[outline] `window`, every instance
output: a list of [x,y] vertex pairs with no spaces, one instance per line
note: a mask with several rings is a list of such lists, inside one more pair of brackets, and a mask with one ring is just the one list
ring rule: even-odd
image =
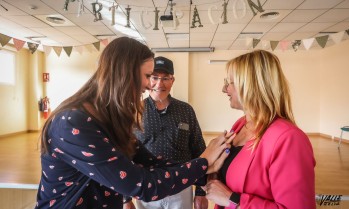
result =
[[0,71],[0,84],[7,84],[14,85],[15,83],[15,54],[16,53],[5,50],[0,50],[0,66],[1,64]]

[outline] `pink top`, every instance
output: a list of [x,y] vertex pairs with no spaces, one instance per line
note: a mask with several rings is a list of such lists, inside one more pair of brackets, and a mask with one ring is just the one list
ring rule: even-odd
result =
[[[281,118],[276,118],[263,135],[259,144],[253,152],[249,147],[253,142],[252,140],[247,142],[239,153],[229,166],[226,177],[227,186],[234,192],[241,194],[240,205],[240,209],[272,209],[276,208],[303,209],[316,209],[315,194],[315,174],[314,169],[315,165],[315,161],[311,144],[307,136],[301,130],[291,123]],[[238,133],[246,122],[243,116],[233,125],[232,130]],[[224,208],[216,205],[215,209]]]

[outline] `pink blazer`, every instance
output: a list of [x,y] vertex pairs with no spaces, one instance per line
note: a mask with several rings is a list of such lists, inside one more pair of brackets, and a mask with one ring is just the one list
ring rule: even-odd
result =
[[[316,209],[315,194],[315,172],[314,174],[315,161],[311,144],[307,136],[298,128],[284,119],[276,118],[262,137],[260,142],[256,149],[252,152],[249,146],[253,141],[248,141],[230,165],[228,169],[226,178],[227,186],[234,192],[241,194],[240,205],[240,209],[274,209],[278,208],[291,209]],[[238,133],[246,122],[243,116],[233,125],[232,130]],[[216,205],[215,209],[225,208]]]

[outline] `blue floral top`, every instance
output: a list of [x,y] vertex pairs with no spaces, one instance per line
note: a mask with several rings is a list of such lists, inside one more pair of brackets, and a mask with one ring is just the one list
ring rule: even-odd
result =
[[157,159],[139,143],[137,153],[132,161],[111,144],[107,133],[100,124],[84,111],[73,109],[57,114],[49,126],[48,137],[49,153],[41,156],[42,174],[37,196],[36,208],[62,208],[66,209],[73,208],[104,208],[123,209],[123,196],[131,196],[144,201],[153,201],[175,194],[195,183],[200,185],[207,170],[207,160],[203,158],[197,158],[182,164],[172,164],[161,159]]

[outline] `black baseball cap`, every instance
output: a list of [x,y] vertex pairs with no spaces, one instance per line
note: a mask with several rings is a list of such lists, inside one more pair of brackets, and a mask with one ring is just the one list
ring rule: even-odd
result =
[[169,74],[173,75],[174,73],[173,62],[170,60],[164,57],[160,56],[154,59],[155,65],[154,70],[157,71],[162,71]]

